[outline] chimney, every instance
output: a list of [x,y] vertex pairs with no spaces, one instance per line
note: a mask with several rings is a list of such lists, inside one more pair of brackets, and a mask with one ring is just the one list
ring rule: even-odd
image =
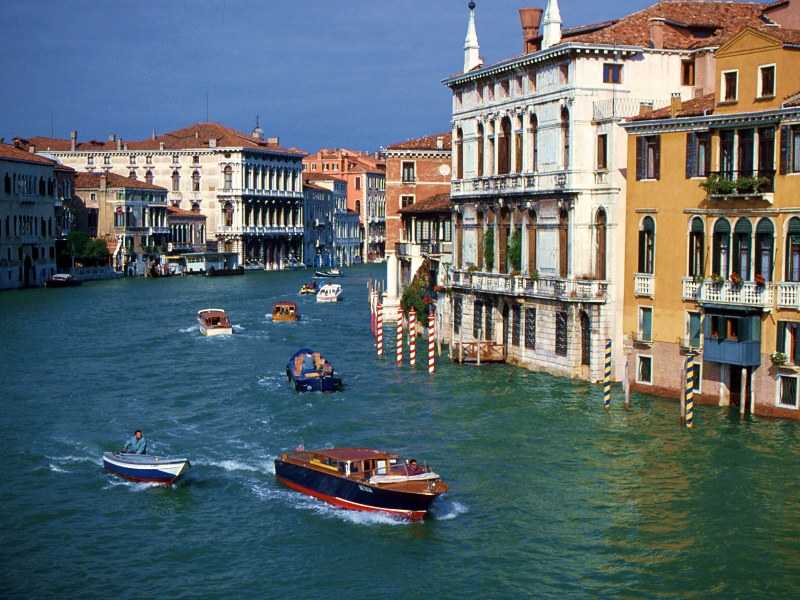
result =
[[436,138],[436,145],[437,149],[442,150],[444,145],[444,139],[441,135]]
[[267,138],[267,142],[269,145],[273,145],[277,146],[280,144],[279,137],[276,136]]
[[107,174],[104,170],[100,175],[100,178],[99,187],[101,191],[105,191],[107,188]]
[[217,146],[217,142],[216,138],[212,137],[210,137],[208,141],[208,144],[209,148],[214,148]]
[[536,8],[522,8],[518,10],[523,34],[523,52],[528,53],[528,40],[529,40],[537,36],[543,12],[542,9]]
[[664,46],[664,32],[666,21],[666,19],[658,17],[653,17],[648,20],[650,43],[651,48],[658,49],[662,49]]
[[640,117],[644,116],[648,113],[653,110],[653,102],[640,102],[639,107],[639,115]]
[[159,150],[163,151],[164,149],[165,151],[165,142],[161,141],[160,143],[159,141]]
[[70,133],[70,141],[71,141],[70,145],[71,151],[75,151],[76,150],[77,142],[77,137],[78,133],[77,130],[72,130]]
[[123,143],[123,148],[126,152],[128,150],[128,146],[126,142],[124,145]]
[[671,118],[675,118],[678,114],[680,112],[682,103],[681,96],[680,92],[675,92],[671,94],[670,109],[670,114]]
[[122,139],[119,137],[117,137],[115,141],[116,141],[116,148],[118,151],[122,149]]
[[35,145],[31,144],[30,146],[29,144],[29,152],[35,155],[36,149]]
[[108,137],[108,141],[112,142],[116,142],[117,138],[116,134],[115,133],[111,133]]
[[154,127],[152,130],[151,136],[151,140],[155,141],[156,139],[156,131]]
[[199,134],[199,130],[195,130],[195,139],[198,140],[199,140],[200,136]]

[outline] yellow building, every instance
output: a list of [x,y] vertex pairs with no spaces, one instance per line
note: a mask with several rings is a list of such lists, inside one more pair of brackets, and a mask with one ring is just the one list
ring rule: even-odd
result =
[[626,285],[623,322],[628,356],[628,376],[634,389],[677,399],[681,393],[687,356],[696,354],[695,389],[703,403],[737,407],[741,412],[800,419],[800,193],[800,32],[778,27],[746,28],[721,45],[716,53],[716,93],[682,103],[677,96],[669,108],[644,113],[625,124],[629,136],[626,230]]

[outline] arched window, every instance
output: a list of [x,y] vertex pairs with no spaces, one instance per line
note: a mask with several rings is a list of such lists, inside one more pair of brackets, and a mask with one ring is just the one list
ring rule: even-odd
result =
[[461,128],[456,128],[456,135],[455,147],[456,155],[456,179],[463,179],[464,170],[463,149],[463,133]]
[[755,272],[756,276],[761,276],[765,282],[769,282],[773,280],[774,249],[774,227],[772,221],[767,218],[762,218],[758,223],[756,229],[756,251]]
[[713,243],[713,253],[712,270],[713,274],[726,278],[730,271],[730,236],[731,230],[729,222],[724,218],[719,220],[714,224]]
[[192,175],[192,191],[195,192],[199,192],[200,190],[200,175],[199,171],[195,170]]
[[514,134],[515,148],[515,173],[522,173],[523,169],[523,116],[518,119],[515,118],[515,125],[519,124]]
[[233,227],[233,220],[234,208],[232,202],[227,202],[224,206],[224,222],[226,227]]
[[562,163],[565,170],[569,169],[570,161],[570,125],[569,120],[570,116],[567,108],[563,107],[561,111],[561,126],[563,145],[563,152]]
[[154,178],[152,170],[147,170],[146,174],[145,175],[145,179],[146,183],[153,185]]
[[477,128],[477,150],[476,154],[477,158],[476,171],[478,177],[482,177],[484,173],[484,164],[483,166],[484,158],[484,126],[482,123],[478,123]]
[[733,268],[734,272],[738,273],[743,281],[748,281],[752,279],[751,264],[752,225],[748,219],[742,218],[737,221],[734,229],[733,246]]
[[137,179],[136,171],[132,169],[129,172],[129,178],[135,180]]
[[223,188],[226,192],[232,189],[232,167],[229,165],[223,169],[224,183]]
[[704,225],[703,220],[699,217],[694,217],[691,222],[691,226],[689,236],[689,265],[688,274],[692,277],[704,275],[704,254],[705,248],[704,243]]
[[607,233],[607,219],[605,210],[601,207],[597,212],[595,220],[595,227],[596,231],[595,240],[595,257],[596,261],[595,270],[595,277],[600,280],[604,280],[607,278],[606,267],[606,249],[607,243],[606,239]]
[[180,189],[180,175],[178,169],[173,170],[171,178],[172,180],[172,191],[177,193]]
[[642,221],[639,233],[639,243],[638,272],[645,274],[654,274],[655,244],[655,223],[652,217],[646,216]]
[[508,174],[510,171],[510,151],[511,129],[511,122],[510,117],[506,116],[501,119],[498,144],[499,142],[498,153],[498,174]]
[[199,212],[200,210],[200,206],[198,202],[194,202],[191,204],[191,208],[192,212]]
[[538,117],[533,113],[530,118],[530,129],[531,151],[531,172],[536,172],[538,168]]
[[794,217],[789,220],[787,233],[786,250],[786,275],[785,280],[792,282],[800,282],[800,219]]

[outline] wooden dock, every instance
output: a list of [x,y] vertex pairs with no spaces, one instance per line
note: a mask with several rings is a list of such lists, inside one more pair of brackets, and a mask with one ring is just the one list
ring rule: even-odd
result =
[[486,363],[501,363],[505,362],[505,355],[503,345],[488,341],[475,342],[477,341],[465,342],[454,341],[453,346],[453,358],[456,362],[461,363],[483,364]]

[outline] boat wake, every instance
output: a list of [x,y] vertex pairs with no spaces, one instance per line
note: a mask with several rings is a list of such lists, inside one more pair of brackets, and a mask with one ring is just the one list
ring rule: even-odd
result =
[[199,327],[198,325],[194,325],[189,327],[179,329],[179,332],[184,333],[192,333],[197,332],[199,331]]
[[438,521],[444,521],[454,519],[460,515],[467,513],[469,510],[467,506],[459,502],[449,500],[443,497],[439,497],[432,505],[430,511],[432,518]]
[[82,456],[64,455],[62,456],[46,456],[49,460],[53,461],[52,466],[55,462],[55,466],[82,463],[89,463],[102,466],[102,459],[98,456]]
[[169,487],[159,483],[136,482],[129,481],[118,478],[117,477],[109,476],[107,483],[102,489],[107,490],[113,489],[119,487],[123,487],[128,489],[133,492],[139,492],[154,488],[160,488]]
[[237,331],[244,331],[245,329],[245,327],[239,324],[233,324],[231,328]]
[[285,378],[275,375],[270,376],[264,376],[259,378],[257,382],[259,386],[263,387],[269,390],[276,390],[280,389],[284,386]]
[[193,462],[198,465],[218,468],[230,472],[250,472],[270,474],[274,474],[274,458],[267,457],[265,460],[256,464],[252,464],[235,460],[211,460],[199,459]]

